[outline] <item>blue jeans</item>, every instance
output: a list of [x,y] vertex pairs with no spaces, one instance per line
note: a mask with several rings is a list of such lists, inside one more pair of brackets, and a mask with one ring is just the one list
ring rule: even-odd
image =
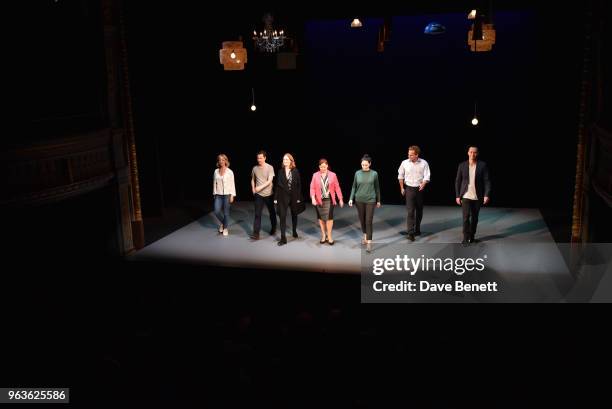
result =
[[224,228],[228,227],[230,212],[230,199],[231,195],[214,195],[214,211],[215,215],[222,224]]

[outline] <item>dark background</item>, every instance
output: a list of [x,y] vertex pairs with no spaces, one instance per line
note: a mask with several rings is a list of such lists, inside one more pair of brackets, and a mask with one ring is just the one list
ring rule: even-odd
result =
[[[543,10],[532,8],[496,12],[495,21],[499,39],[492,53],[469,53],[465,42],[468,23],[463,13],[428,14],[409,17],[394,16],[390,42],[382,54],[376,52],[377,29],[383,18],[364,18],[364,29],[352,30],[347,19],[293,21],[286,31],[297,34],[300,53],[297,71],[276,71],[273,58],[254,52],[248,40],[249,61],[244,72],[224,72],[215,54],[222,40],[234,39],[245,32],[226,28],[224,37],[207,32],[216,21],[201,25],[184,15],[178,28],[163,31],[164,43],[171,44],[171,50],[148,49],[146,44],[157,44],[154,25],[148,33],[149,14],[144,22],[135,11],[129,20],[130,36],[130,52],[137,104],[137,124],[140,140],[157,140],[163,197],[166,204],[185,198],[209,198],[209,181],[217,153],[225,152],[230,158],[237,177],[239,199],[250,200],[248,179],[255,153],[262,148],[269,152],[269,162],[277,167],[284,152],[293,152],[306,179],[315,169],[318,158],[327,157],[347,192],[362,153],[370,153],[381,175],[384,203],[400,203],[396,181],[397,169],[411,143],[420,145],[433,170],[433,181],[428,193],[428,204],[453,204],[453,182],[457,163],[465,158],[466,145],[473,143],[480,145],[483,159],[489,162],[495,179],[495,206],[570,208],[574,170],[572,160],[559,160],[564,154],[572,159],[575,149],[581,24],[567,25],[549,41],[551,18],[543,19]],[[430,38],[421,32],[429,21],[439,21],[448,27],[445,36]],[[481,123],[477,129],[470,125],[476,99]],[[144,197],[145,210],[158,199],[157,192]],[[249,109],[253,86],[258,108],[254,114]],[[203,45],[212,50],[204,56]],[[575,16],[576,8],[566,10]],[[282,24],[282,13],[276,18]]]
[[[491,53],[470,53],[466,43],[468,24],[465,11],[473,7],[445,1],[428,4],[359,6],[310,4],[295,8],[282,3],[240,6],[214,4],[202,9],[189,2],[153,3],[126,2],[125,18],[144,217],[162,216],[167,207],[182,206],[187,201],[210,201],[210,180],[217,153],[227,153],[236,175],[239,200],[251,200],[249,176],[256,152],[261,148],[269,152],[269,162],[278,168],[284,151],[293,153],[305,179],[309,179],[320,157],[326,157],[339,177],[345,194],[349,193],[353,174],[363,153],[370,153],[381,176],[383,203],[401,204],[396,181],[397,169],[412,143],[420,146],[433,171],[426,198],[427,205],[453,205],[453,183],[457,164],[464,159],[467,145],[476,144],[491,169],[494,185],[492,206],[541,208],[557,241],[568,241],[575,170],[579,86],[583,40],[583,6],[579,2],[553,6],[523,2],[481,2],[482,10],[492,10],[498,39]],[[104,57],[101,45],[100,12],[94,1],[66,1],[48,5],[37,15],[36,26],[43,33],[34,54],[41,69],[33,80],[40,97],[33,99],[33,131],[23,138],[43,139],[104,123]],[[261,17],[266,10],[274,13],[276,26],[285,28],[298,55],[298,70],[277,70],[275,57],[253,50],[250,32],[261,27]],[[226,72],[218,62],[218,51],[222,42],[244,37],[249,59],[244,71]],[[391,17],[391,35],[383,53],[376,52],[377,31],[384,17]],[[437,21],[447,27],[447,34],[435,37],[422,34],[426,23]],[[363,20],[364,28],[356,30],[349,27],[353,12]],[[480,126],[470,125],[476,101]],[[253,87],[258,111],[249,111]]]

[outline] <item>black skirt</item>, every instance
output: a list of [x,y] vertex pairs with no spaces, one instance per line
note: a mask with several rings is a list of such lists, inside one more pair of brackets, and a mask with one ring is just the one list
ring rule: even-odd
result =
[[322,205],[317,205],[316,208],[318,219],[324,221],[333,220],[333,211],[335,206],[332,203],[331,199],[323,199],[322,201]]

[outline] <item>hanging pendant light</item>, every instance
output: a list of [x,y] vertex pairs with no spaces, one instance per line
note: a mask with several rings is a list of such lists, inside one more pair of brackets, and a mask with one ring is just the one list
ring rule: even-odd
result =
[[354,18],[350,24],[351,28],[360,28],[362,27],[362,23],[359,18]]
[[255,112],[257,108],[255,104],[254,89],[253,87],[252,90],[252,103],[250,108],[252,112]]
[[477,110],[477,104],[475,101],[474,108],[474,114],[473,118],[471,122],[473,126],[477,126],[479,123],[478,115]]
[[244,65],[247,61],[247,52],[243,45],[242,41],[226,41],[222,43],[222,48],[219,52],[220,63],[224,65],[224,70],[244,70]]
[[[475,20],[468,33],[468,37],[467,42],[472,52],[486,52],[491,51],[496,41],[496,32],[494,26],[491,22],[485,24],[485,15],[477,13],[475,9],[468,16],[468,20]],[[489,19],[491,18],[489,13]]]

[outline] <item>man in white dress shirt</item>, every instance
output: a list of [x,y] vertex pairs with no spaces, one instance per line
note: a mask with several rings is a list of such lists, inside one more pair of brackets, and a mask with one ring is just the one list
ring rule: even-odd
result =
[[401,194],[406,197],[407,217],[407,230],[409,240],[414,241],[416,236],[421,234],[420,227],[423,215],[424,193],[425,186],[430,182],[430,171],[428,163],[423,159],[419,157],[421,149],[417,146],[410,146],[408,150],[408,158],[402,162],[398,170],[398,177]]

